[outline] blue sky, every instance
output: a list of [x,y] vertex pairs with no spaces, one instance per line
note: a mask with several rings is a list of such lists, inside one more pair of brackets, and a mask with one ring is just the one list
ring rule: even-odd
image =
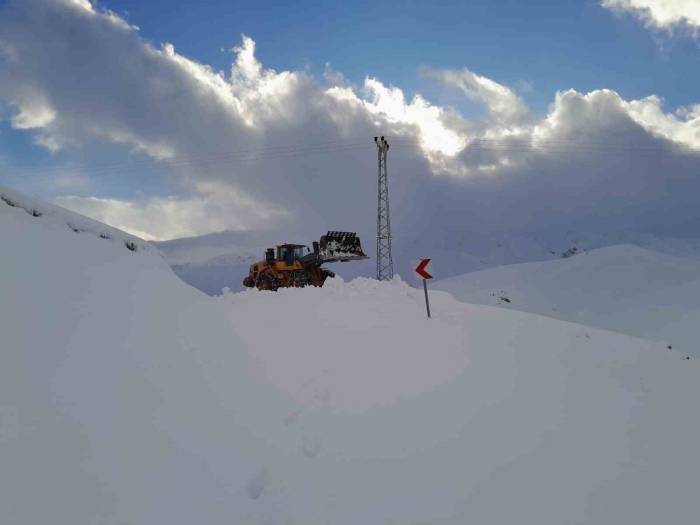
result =
[[[0,3],[0,183],[33,193],[142,236],[162,239],[228,229],[335,224],[334,229],[372,229],[374,176],[371,135],[386,134],[392,141],[393,194],[406,205],[396,207],[396,228],[423,225],[442,231],[462,225],[477,230],[541,229],[557,222],[584,228],[664,228],[686,233],[698,222],[688,195],[699,194],[700,112],[700,4],[687,0],[644,0],[417,2],[280,2],[89,0],[6,0]],[[341,203],[328,197],[339,193],[347,196]]]
[[557,90],[573,88],[583,91],[611,87],[627,98],[639,98],[652,94],[662,95],[671,107],[695,103],[700,86],[700,55],[697,41],[651,33],[631,16],[619,16],[592,0],[493,0],[421,2],[417,1],[289,2],[284,1],[242,2],[225,0],[183,1],[179,0],[146,2],[131,0],[102,0],[99,4],[127,17],[152,43],[172,42],[180,52],[219,69],[229,70],[232,49],[243,32],[258,42],[257,54],[262,63],[276,69],[309,69],[320,74],[327,63],[356,83],[368,75],[378,77],[411,93],[418,91],[440,98],[440,91],[419,76],[419,67],[452,68],[465,67],[504,84],[521,88],[522,96],[543,112]]

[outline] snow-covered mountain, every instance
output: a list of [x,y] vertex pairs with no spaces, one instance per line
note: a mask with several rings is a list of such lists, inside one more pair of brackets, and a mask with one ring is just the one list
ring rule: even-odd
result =
[[697,327],[700,322],[700,265],[697,259],[673,256],[630,245],[620,245],[584,252],[572,257],[550,261],[509,265],[441,280],[433,284],[435,289],[448,291],[460,300],[535,313],[660,341],[684,352],[700,357]]
[[426,319],[422,292],[400,281],[334,280],[322,288],[288,289],[277,293],[249,291],[210,298],[179,280],[155,249],[126,249],[129,236],[35,200],[1,190],[14,205],[0,204],[0,421],[0,522],[11,524],[141,524],[438,523],[442,525],[470,523],[691,524],[697,520],[696,488],[700,482],[700,423],[695,415],[700,388],[700,362],[653,342],[536,315],[459,302],[444,292],[431,293],[433,319]]

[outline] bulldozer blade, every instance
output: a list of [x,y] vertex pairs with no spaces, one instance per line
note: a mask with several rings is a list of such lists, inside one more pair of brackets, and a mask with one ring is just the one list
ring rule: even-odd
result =
[[353,260],[368,259],[361,247],[360,238],[353,232],[328,231],[326,235],[321,236],[319,243],[319,257],[324,262],[341,262]]

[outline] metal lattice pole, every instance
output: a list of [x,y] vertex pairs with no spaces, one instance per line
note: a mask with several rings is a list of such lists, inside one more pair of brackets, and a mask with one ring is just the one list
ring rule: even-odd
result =
[[377,280],[391,280],[393,277],[393,266],[391,246],[391,233],[388,188],[387,171],[387,153],[390,146],[383,136],[380,139],[373,137],[378,149],[378,201],[377,224],[377,251],[376,255],[377,275]]

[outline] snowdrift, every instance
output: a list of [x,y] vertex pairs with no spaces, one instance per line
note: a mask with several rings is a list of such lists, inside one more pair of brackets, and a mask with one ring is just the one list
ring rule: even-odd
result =
[[448,291],[461,300],[472,303],[495,305],[505,308],[531,312],[660,341],[688,354],[700,357],[700,347],[697,343],[697,327],[700,322],[700,267],[696,259],[678,257],[629,245],[622,245],[593,250],[566,259],[510,265],[442,280],[433,285],[437,289]]
[[213,299],[182,283],[155,251],[125,249],[124,244],[64,228],[66,215],[58,208],[39,217],[0,202],[0,237],[3,247],[0,271],[0,522],[16,524],[292,524],[559,523],[694,524],[699,511],[695,495],[700,479],[700,459],[696,451],[700,430],[695,404],[700,393],[699,364],[659,344],[530,314],[458,302],[446,293],[432,293],[433,320],[425,319],[422,293],[401,282],[333,281],[322,289],[229,293]]

